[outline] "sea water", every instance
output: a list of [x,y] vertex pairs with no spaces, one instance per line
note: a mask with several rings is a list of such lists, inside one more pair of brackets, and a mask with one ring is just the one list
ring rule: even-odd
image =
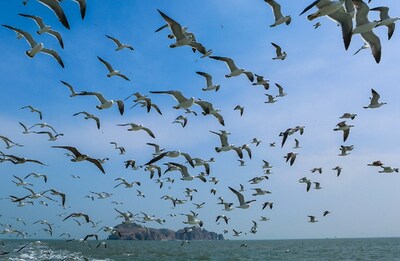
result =
[[[0,260],[20,261],[31,260],[102,260],[107,261],[118,260],[209,260],[298,260],[400,260],[400,238],[368,238],[366,239],[318,239],[296,240],[235,240],[213,241],[193,241],[181,245],[181,241],[88,241],[84,243],[79,241],[47,240],[40,241],[30,240],[2,240],[5,246],[0,246],[0,251],[11,251],[10,254],[0,256]],[[31,243],[19,252],[14,252],[27,243]],[[99,242],[106,242],[98,247]]]

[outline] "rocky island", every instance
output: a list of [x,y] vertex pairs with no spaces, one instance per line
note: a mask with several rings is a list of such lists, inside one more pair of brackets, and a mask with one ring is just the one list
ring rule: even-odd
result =
[[204,229],[197,227],[189,227],[175,231],[168,229],[162,228],[160,229],[150,228],[134,223],[129,224],[120,224],[115,227],[119,232],[121,234],[111,234],[108,238],[108,240],[224,240],[223,234],[218,234],[214,232],[210,232]]

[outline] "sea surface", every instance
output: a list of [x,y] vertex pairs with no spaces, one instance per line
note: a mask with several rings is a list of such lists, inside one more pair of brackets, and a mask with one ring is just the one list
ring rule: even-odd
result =
[[[181,241],[86,241],[86,243],[75,241],[68,242],[61,240],[2,240],[4,246],[0,246],[0,251],[11,251],[10,254],[0,256],[0,260],[20,261],[25,260],[150,260],[277,260],[377,260],[400,260],[400,238],[368,238],[364,239],[319,239],[297,240],[247,240],[203,241],[192,241],[181,246]],[[30,244],[19,252],[14,252],[28,243]],[[100,242],[106,242],[107,248],[103,244],[96,248]],[[247,247],[241,245],[247,243]]]

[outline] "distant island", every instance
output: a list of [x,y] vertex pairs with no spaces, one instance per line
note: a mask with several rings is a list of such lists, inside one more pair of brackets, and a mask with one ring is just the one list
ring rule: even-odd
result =
[[163,229],[148,228],[141,225],[134,223],[129,224],[120,224],[115,227],[120,233],[120,236],[116,234],[111,234],[108,238],[108,240],[224,240],[223,234],[218,234],[214,232],[208,232],[207,230],[197,227],[190,227],[174,231],[170,229],[161,228]]

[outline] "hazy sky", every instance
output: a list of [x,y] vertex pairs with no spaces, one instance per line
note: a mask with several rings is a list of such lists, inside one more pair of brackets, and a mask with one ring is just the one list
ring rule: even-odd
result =
[[[224,237],[232,239],[232,229],[243,232],[242,239],[262,239],[400,236],[400,211],[397,206],[400,195],[398,174],[379,174],[379,168],[366,165],[380,159],[386,166],[399,167],[400,139],[396,133],[399,128],[400,96],[397,85],[400,79],[398,69],[400,59],[398,31],[388,42],[386,27],[373,29],[382,42],[382,60],[376,64],[368,48],[352,56],[364,43],[359,35],[355,35],[348,50],[344,49],[340,28],[326,16],[309,22],[306,17],[316,8],[299,17],[299,13],[312,1],[281,1],[283,15],[292,15],[292,24],[269,27],[274,21],[271,9],[264,1],[235,0],[201,1],[127,1],[117,0],[87,1],[87,17],[82,21],[77,4],[69,0],[61,2],[72,29],[66,30],[50,10],[36,1],[32,0],[25,6],[19,1],[0,1],[1,23],[28,31],[39,42],[59,53],[65,64],[64,69],[50,56],[39,53],[32,60],[24,52],[30,48],[25,39],[17,40],[14,31],[0,27],[0,48],[2,52],[0,65],[2,98],[0,134],[25,146],[8,149],[0,142],[2,153],[40,160],[49,166],[42,166],[32,163],[17,165],[7,162],[0,164],[1,179],[0,186],[0,222],[26,232],[33,238],[48,238],[43,226],[32,222],[44,219],[55,225],[52,239],[67,231],[74,239],[96,232],[101,226],[114,226],[122,221],[115,210],[147,213],[166,220],[164,226],[151,221],[144,226],[179,229],[185,226],[186,217],[182,215],[195,211],[207,230],[221,233],[226,229],[230,231]],[[161,178],[174,177],[175,183],[167,183],[161,188],[144,168],[135,171],[124,168],[124,161],[134,158],[139,166],[152,159],[153,148],[147,142],[155,142],[167,150],[178,150],[203,159],[215,158],[209,178],[216,177],[220,182],[181,181],[180,172],[167,172]],[[231,57],[239,68],[244,68],[270,80],[271,86],[268,92],[259,86],[253,86],[245,75],[225,79],[228,70],[224,62],[201,57],[188,47],[168,48],[174,41],[167,38],[169,28],[157,33],[153,32],[165,23],[157,8],[186,27],[207,48],[213,50],[213,55]],[[70,92],[59,80],[69,82],[78,91],[102,92],[107,99],[123,99],[135,92],[147,95],[161,108],[162,115],[137,106],[131,109],[133,97],[125,102],[125,113],[121,117],[116,107],[101,111],[96,109],[97,100],[90,96],[69,97]],[[14,175],[22,178],[32,172],[48,175],[48,182],[31,177],[26,180],[34,191],[57,189],[67,194],[66,209],[61,208],[59,197],[46,194],[57,200],[45,206],[34,200],[34,206],[19,207],[8,199],[11,194],[20,197],[28,195],[28,191],[12,182]],[[177,103],[170,95],[149,93],[149,91],[180,90],[184,95],[212,102],[225,119],[225,128],[214,117],[201,115],[201,107],[193,105],[192,109],[199,113],[197,117],[172,108]],[[238,157],[233,151],[216,153],[214,148],[220,145],[218,136],[208,131],[230,131],[229,142],[236,145],[250,144],[253,158],[244,157],[247,166],[239,167]],[[95,158],[110,158],[104,165],[105,175],[89,162],[73,163],[65,154],[66,150],[50,148],[54,145],[75,146],[78,150]],[[239,184],[245,185],[245,199],[257,199],[248,210],[238,209],[226,213],[218,203],[218,197],[238,205],[237,198],[227,187],[239,188]],[[19,122],[29,126],[44,121],[65,135],[55,141],[48,141],[47,135],[24,134]],[[37,27],[33,20],[22,17],[18,13],[38,15],[63,37],[65,49],[61,49],[55,37],[35,34]],[[356,120],[346,122],[353,125],[348,139],[344,144],[342,133],[333,131],[344,112],[358,113]],[[94,222],[101,222],[96,229],[89,224],[79,226],[72,219],[61,221],[72,212],[86,212]],[[116,124],[132,123],[144,124],[154,132],[155,140],[143,132],[130,132]],[[128,82],[119,77],[106,77],[107,69],[96,57],[103,58],[132,80]],[[305,127],[304,135],[294,134],[288,138],[284,147],[280,148],[280,132],[299,125]],[[204,92],[205,80],[196,71],[208,72],[221,87],[219,91]],[[262,160],[267,160],[273,167],[268,179],[254,186],[248,182],[251,178],[263,175]],[[372,87],[387,104],[377,109],[363,109],[369,102]],[[288,94],[273,104],[266,104],[265,92],[274,95],[279,92],[273,83],[281,84]],[[101,129],[97,129],[94,122],[72,114],[85,110],[101,118]],[[390,16],[400,14],[400,5],[390,1],[373,1],[369,6],[390,5]],[[134,47],[134,51],[127,50],[115,51],[116,45],[104,35],[111,35]],[[141,182],[141,186],[132,188],[116,187],[118,177]],[[322,189],[306,191],[306,185],[297,181],[303,177],[320,182]],[[274,60],[275,50],[270,42],[278,43],[288,55],[284,61]],[[112,198],[91,200],[85,197],[91,191],[112,193]],[[173,208],[170,200],[160,199],[164,194],[189,201]],[[338,157],[340,145],[355,145],[349,156]],[[286,163],[283,157],[289,152],[299,153],[293,167]],[[156,163],[165,171],[167,161],[186,163],[182,156],[176,159],[165,158]],[[185,128],[171,122],[180,115],[188,116],[188,123]],[[29,110],[20,108],[29,104],[43,112],[43,120]],[[272,194],[252,197],[253,188],[268,189]],[[122,155],[110,145],[111,140],[126,148],[126,153]],[[214,222],[220,213],[230,217],[229,224]],[[191,202],[185,197],[184,188],[196,188]],[[204,168],[187,166],[191,175],[198,175]],[[260,210],[265,201],[275,202],[273,209]],[[246,107],[243,116],[233,109],[237,104]],[[253,219],[258,223],[258,233],[250,234]],[[339,165],[344,169],[338,178],[332,168]],[[320,222],[312,224],[308,222],[307,215],[314,215]],[[263,141],[257,147],[249,142],[255,137]],[[310,173],[313,167],[322,167],[322,174]],[[293,149],[295,137],[300,141],[301,149]],[[204,208],[196,209],[193,203],[206,202]],[[370,20],[379,19],[378,13],[370,12]],[[142,190],[146,198],[138,197],[136,189]],[[268,222],[259,221],[261,216],[270,217]],[[15,216],[23,219],[28,225],[16,221]],[[324,210],[329,210],[332,214],[322,217]],[[213,187],[218,191],[215,196],[209,192]],[[317,22],[322,23],[318,29],[312,26]],[[276,142],[277,147],[268,147],[271,142]],[[101,238],[107,237],[107,233],[99,232]],[[74,179],[70,175],[79,175],[81,179]],[[111,201],[123,202],[115,206]],[[35,126],[36,131],[45,130]]]

